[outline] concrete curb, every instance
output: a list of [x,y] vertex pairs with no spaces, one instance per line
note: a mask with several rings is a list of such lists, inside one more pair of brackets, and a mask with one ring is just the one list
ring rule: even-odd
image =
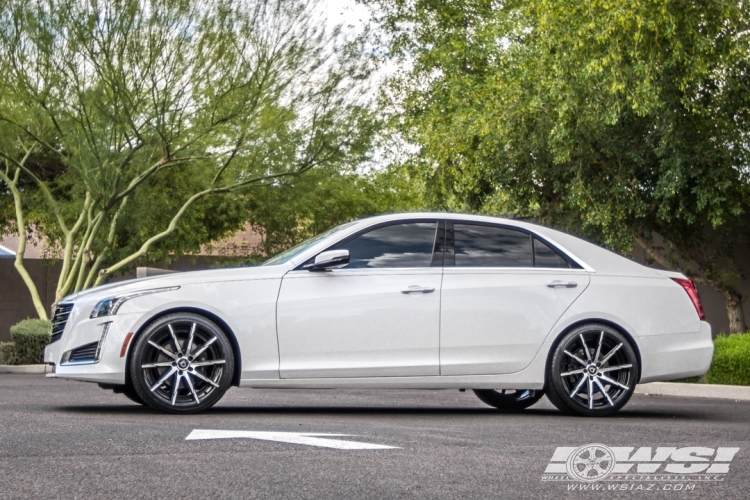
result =
[[744,386],[718,385],[706,384],[659,382],[636,385],[635,394],[653,395],[706,398],[723,399],[745,401],[750,401],[750,387]]
[[0,374],[4,373],[11,374],[37,374],[51,373],[52,366],[47,364],[35,364],[33,365],[0,365]]

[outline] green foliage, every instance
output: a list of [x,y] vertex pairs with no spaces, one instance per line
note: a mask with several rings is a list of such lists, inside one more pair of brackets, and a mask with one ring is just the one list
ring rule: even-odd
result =
[[[182,172],[175,170],[163,172],[151,179],[142,186],[139,196],[132,198],[120,216],[113,246],[109,251],[110,258],[116,262],[138,251],[143,242],[164,227],[165,214],[174,214],[190,196],[210,181],[200,168],[186,168]],[[210,196],[197,201],[184,215],[175,230],[168,238],[157,243],[150,248],[148,253],[139,258],[138,265],[166,264],[182,255],[200,252],[201,245],[213,240],[217,240],[241,229],[248,215],[244,209],[242,196],[230,193],[225,195]]]
[[750,386],[750,333],[716,337],[714,344],[714,354],[711,368],[705,376],[706,382],[713,384],[736,385]]
[[693,377],[687,377],[689,378],[671,380],[670,382],[681,383],[701,383],[702,376],[697,376]]
[[14,342],[0,342],[0,364],[7,364],[5,365],[16,364],[15,361]]
[[[96,284],[139,263],[168,260],[198,250],[201,245],[244,227],[251,186],[275,186],[283,176],[299,176],[314,168],[336,175],[358,165],[367,155],[380,122],[374,119],[365,82],[372,66],[363,51],[364,40],[345,40],[338,31],[322,29],[314,12],[316,0],[207,0],[202,2],[119,0],[108,2],[68,0],[11,0],[0,3],[0,168],[0,229],[15,229],[23,246],[25,234],[32,228],[50,242],[63,262],[55,299]],[[32,280],[21,271],[41,318],[47,315]]]
[[694,277],[724,293],[737,295],[736,285],[745,272],[737,266],[733,251],[747,240],[750,225],[744,219],[750,197],[747,169],[750,159],[746,138],[750,132],[750,39],[745,34],[750,18],[744,3],[721,0],[644,0],[532,0],[500,2],[492,0],[369,0],[379,7],[381,24],[387,33],[391,58],[411,64],[411,70],[395,74],[387,93],[399,111],[393,121],[406,139],[420,147],[408,166],[424,176],[428,202],[449,209],[515,214],[583,234],[616,250],[629,253],[636,240],[669,267],[681,266]]
[[421,206],[420,193],[402,170],[393,169],[361,175],[353,172],[339,173],[319,169],[298,178],[285,180],[270,188],[255,191],[250,194],[247,205],[250,221],[263,238],[263,244],[258,257],[270,256],[343,222],[365,216],[387,212],[415,210]]
[[[34,318],[28,318],[10,327],[11,340],[15,340],[14,335],[39,335],[43,336],[46,335],[49,337],[51,329],[51,322]],[[47,341],[49,341],[48,337]]]
[[26,319],[12,326],[10,330],[11,342],[7,343],[3,343],[0,349],[2,356],[2,363],[11,365],[34,364],[41,363],[44,348],[50,341],[51,322],[39,319]]

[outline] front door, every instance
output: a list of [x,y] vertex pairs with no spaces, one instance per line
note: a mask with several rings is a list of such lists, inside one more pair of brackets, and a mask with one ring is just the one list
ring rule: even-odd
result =
[[454,240],[455,255],[446,258],[442,288],[441,327],[441,375],[468,375],[512,373],[523,369],[530,364],[547,335],[559,318],[588,285],[589,277],[584,270],[578,269],[562,255],[540,240],[527,233],[508,227],[456,222],[448,225],[448,238]]
[[277,316],[281,378],[412,376],[439,375],[439,339],[441,267],[432,263],[437,231],[437,221],[415,221],[389,224],[371,229],[329,249],[347,249],[350,253],[350,262],[345,268],[326,271],[293,270],[283,277],[278,301]]

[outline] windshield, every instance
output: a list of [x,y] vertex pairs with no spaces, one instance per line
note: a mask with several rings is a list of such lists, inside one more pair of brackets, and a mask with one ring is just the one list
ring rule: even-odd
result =
[[302,242],[267,260],[261,264],[262,266],[283,264],[293,259],[298,255],[302,253],[315,244],[334,233],[354,224],[357,221],[352,221],[335,227]]

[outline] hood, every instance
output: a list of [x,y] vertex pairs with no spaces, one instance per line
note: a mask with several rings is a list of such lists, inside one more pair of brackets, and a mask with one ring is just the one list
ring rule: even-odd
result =
[[279,279],[289,270],[290,266],[284,264],[276,266],[260,266],[218,269],[184,272],[178,272],[143,278],[125,280],[99,286],[66,296],[59,302],[73,302],[85,298],[103,298],[121,293],[126,293],[156,288],[226,281],[239,281],[265,279]]

